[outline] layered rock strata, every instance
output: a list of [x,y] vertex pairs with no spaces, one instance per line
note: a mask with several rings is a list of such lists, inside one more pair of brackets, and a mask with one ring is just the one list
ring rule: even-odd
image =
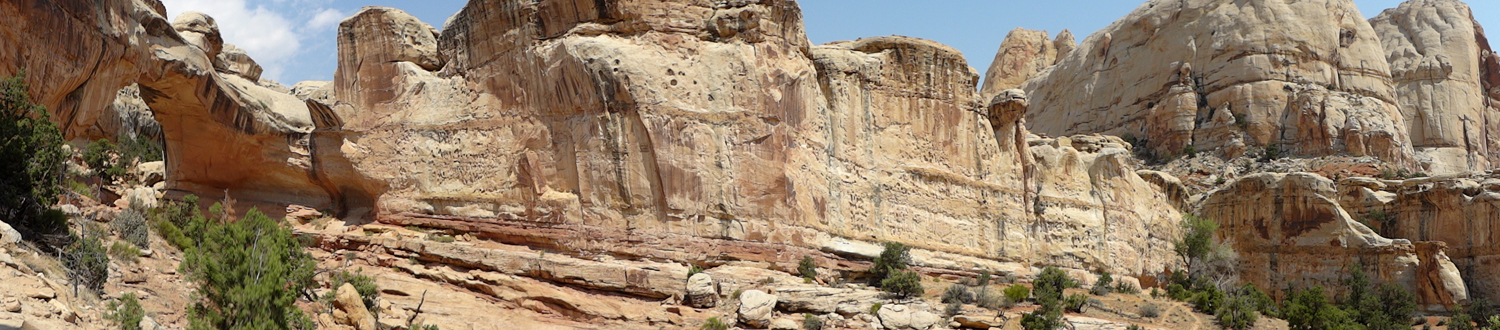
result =
[[[1164,194],[1134,173],[1127,145],[1115,138],[1085,137],[1028,141],[1021,119],[1026,97],[1017,90],[993,105],[977,96],[978,76],[953,48],[918,39],[889,36],[811,47],[804,36],[797,7],[790,2],[706,5],[687,2],[608,1],[599,6],[573,7],[550,2],[502,6],[475,0],[454,18],[438,38],[438,54],[428,53],[410,38],[396,38],[411,19],[388,9],[367,9],[342,24],[338,99],[354,106],[336,111],[352,139],[345,149],[357,170],[391,187],[379,199],[379,221],[470,230],[526,223],[628,233],[659,233],[789,245],[866,257],[879,252],[873,242],[898,241],[926,250],[918,262],[942,268],[1031,270],[1002,264],[1049,264],[1130,274],[1161,271],[1175,262],[1165,247],[1176,232],[1177,210],[1157,207]],[[447,59],[435,72],[416,62],[426,58]]]
[[1467,301],[1469,292],[1455,263],[1446,255],[1447,244],[1440,237],[1418,237],[1421,241],[1385,238],[1354,218],[1341,201],[1341,192],[1333,181],[1314,174],[1304,173],[1285,174],[1264,173],[1247,176],[1207,195],[1197,212],[1221,224],[1217,239],[1233,246],[1239,257],[1239,278],[1264,288],[1309,287],[1317,284],[1341,293],[1346,289],[1343,284],[1351,267],[1364,267],[1377,282],[1395,283],[1417,294],[1419,301],[1426,309],[1436,311]]
[[1278,1],[1153,0],[1120,20],[1086,38],[1077,49],[1024,85],[1036,105],[1026,116],[1034,131],[1051,135],[1100,133],[1133,136],[1159,156],[1179,155],[1191,150],[1223,150],[1230,158],[1262,146],[1275,146],[1289,154],[1314,156],[1333,154],[1368,155],[1399,163],[1409,162],[1414,155],[1379,37],[1350,0]]

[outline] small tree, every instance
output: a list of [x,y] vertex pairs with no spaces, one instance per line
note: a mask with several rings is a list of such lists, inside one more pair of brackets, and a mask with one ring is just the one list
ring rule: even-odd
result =
[[288,228],[282,226],[259,211],[252,208],[242,220],[226,224],[218,221],[208,223],[204,238],[196,242],[197,246],[188,250],[180,266],[187,279],[197,285],[196,301],[189,308],[190,329],[276,329],[311,328],[311,321],[295,304],[298,296],[313,285],[314,262]]
[[1237,294],[1228,297],[1215,314],[1219,324],[1226,329],[1233,330],[1246,330],[1253,326],[1259,316],[1259,312],[1256,311],[1254,304],[1247,296]]
[[906,298],[920,296],[923,292],[920,276],[916,272],[906,271],[896,271],[883,281],[881,285],[882,290],[889,292],[899,297]]
[[1033,282],[1033,293],[1039,308],[1032,312],[1024,314],[1022,320],[1022,326],[1029,330],[1051,330],[1060,327],[1062,323],[1061,319],[1064,307],[1063,292],[1065,288],[1078,286],[1077,282],[1069,277],[1062,271],[1054,267],[1045,267],[1039,276]]
[[1004,296],[1009,302],[1016,303],[1023,301],[1030,296],[1031,290],[1027,287],[1020,284],[1015,284],[1004,290]]
[[909,248],[902,243],[888,242],[884,244],[884,249],[880,255],[875,259],[869,272],[872,276],[871,281],[871,286],[881,286],[883,281],[887,279],[890,275],[906,270],[910,262]]
[[1184,231],[1182,237],[1175,242],[1174,250],[1192,270],[1195,263],[1201,262],[1215,249],[1213,236],[1219,227],[1217,223],[1209,219],[1185,213],[1182,225]]
[[139,302],[136,293],[133,292],[122,295],[118,302],[110,302],[108,306],[108,311],[104,318],[119,323],[119,329],[124,330],[141,330],[140,324],[145,315],[144,311]]
[[817,266],[815,260],[810,256],[804,256],[799,263],[798,271],[800,276],[802,276],[805,280],[812,281],[817,279]]
[[50,206],[56,204],[65,172],[64,163],[66,157],[62,147],[64,143],[63,136],[44,108],[31,102],[23,71],[16,76],[0,78],[0,160],[0,195],[0,220],[12,225],[27,240],[40,243],[44,249],[48,250],[68,244],[67,217],[60,212],[48,212]]
[[76,283],[82,285],[86,288],[95,292],[101,291],[108,278],[108,269],[109,259],[106,248],[98,237],[90,233],[81,238],[75,239],[73,243],[66,248],[63,260],[70,278]]
[[1329,302],[1322,286],[1316,286],[1310,289],[1293,292],[1285,301],[1282,315],[1288,323],[1290,330],[1355,329],[1360,326],[1353,322],[1345,311]]
[[1103,271],[1100,275],[1090,290],[1091,295],[1103,296],[1115,290],[1111,286],[1113,279],[1108,271]]

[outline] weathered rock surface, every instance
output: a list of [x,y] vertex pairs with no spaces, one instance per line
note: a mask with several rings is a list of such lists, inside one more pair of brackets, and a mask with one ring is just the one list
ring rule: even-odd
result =
[[1414,157],[1403,116],[1400,112],[1379,37],[1349,0],[1325,0],[1286,2],[1191,0],[1154,0],[1084,40],[1076,50],[1023,86],[1036,104],[1026,115],[1033,130],[1054,136],[1099,133],[1135,136],[1158,155],[1179,155],[1190,145],[1198,150],[1233,149],[1274,145],[1291,154],[1316,156],[1338,153],[1373,156],[1402,163]]
[[718,288],[711,275],[704,273],[698,273],[688,278],[685,289],[685,299],[687,305],[699,308],[711,308],[717,305],[719,295]]
[[363,301],[360,295],[352,284],[345,283],[336,290],[334,305],[343,312],[344,317],[341,323],[347,325],[353,326],[356,330],[376,330],[376,320]]
[[917,305],[888,304],[883,306],[878,310],[877,314],[882,325],[887,329],[908,330],[926,330],[931,328],[943,319],[941,317]]
[[1416,241],[1437,241],[1446,243],[1446,252],[1436,257],[1452,259],[1453,268],[1439,268],[1439,276],[1430,276],[1420,279],[1426,283],[1437,285],[1466,280],[1471,296],[1458,293],[1451,295],[1440,292],[1431,294],[1436,298],[1452,296],[1456,299],[1470,297],[1495,297],[1500,294],[1500,283],[1496,279],[1496,274],[1500,274],[1500,267],[1494,262],[1500,254],[1496,249],[1496,243],[1500,238],[1491,228],[1500,206],[1500,181],[1490,174],[1411,179],[1398,181],[1344,179],[1339,184],[1339,200],[1359,219],[1364,219],[1385,236]]
[[260,81],[263,68],[248,55],[244,50],[237,47],[232,44],[224,44],[222,50],[213,60],[214,68],[221,72],[237,75],[254,82]]
[[[1117,157],[1129,155],[1120,143],[1068,142],[1044,148],[1049,158],[1033,161],[1021,120],[1025,102],[1005,113],[990,114],[976,90],[978,76],[952,48],[924,40],[900,37],[873,38],[809,47],[791,2],[703,6],[697,3],[620,1],[565,14],[547,6],[510,8],[476,0],[452,20],[437,42],[446,66],[434,73],[410,61],[380,62],[360,58],[392,58],[416,46],[356,41],[398,40],[366,27],[389,25],[397,19],[370,9],[344,23],[338,99],[355,105],[349,109],[334,108],[351,137],[345,149],[355,169],[391,188],[379,195],[376,218],[384,222],[473,229],[502,221],[587,225],[614,231],[649,231],[837,250],[844,240],[897,241],[935,252],[1022,263],[1037,262],[1134,274],[1160,270],[1176,260],[1162,247],[1175,232],[1176,210],[1154,207],[1162,194]],[[1082,234],[1078,230],[1099,235],[1104,240],[1058,240],[1054,238]],[[977,268],[977,263],[938,261],[943,268]],[[547,22],[544,26],[511,22],[512,16]],[[1039,216],[1059,226],[1033,226]],[[711,22],[704,26],[685,26],[674,22]],[[391,85],[353,88],[368,81]],[[362,71],[374,62],[387,67]]]
[[754,328],[765,328],[769,326],[772,320],[773,312],[777,302],[777,296],[758,290],[749,290],[743,292],[740,297],[740,303],[738,311],[739,315],[739,321]]
[[1422,297],[1419,303],[1439,310],[1467,300],[1467,290],[1461,281],[1451,281],[1455,268],[1444,253],[1444,243],[1385,238],[1351,217],[1341,203],[1334,182],[1318,175],[1306,173],[1262,173],[1248,176],[1208,194],[1198,211],[1199,215],[1215,220],[1221,225],[1217,238],[1232,245],[1240,258],[1240,278],[1264,287],[1276,287],[1291,283],[1325,286],[1339,293],[1348,267],[1363,264],[1374,278],[1398,284]]
[[984,77],[984,83],[980,94],[985,101],[1004,90],[1017,88],[1027,81],[1065,56],[1076,46],[1071,32],[1065,30],[1058,35],[1055,40],[1048,40],[1049,34],[1045,31],[1028,30],[1023,28],[1017,28],[1009,32],[1003,41]]
[[1500,66],[1481,28],[1467,5],[1458,0],[1417,0],[1402,3],[1398,8],[1388,9],[1370,20],[1383,45],[1401,110],[1408,127],[1411,143],[1418,153],[1418,160],[1429,172],[1450,173],[1489,169],[1500,156],[1500,137],[1495,132],[1500,123],[1500,104],[1496,104],[1495,84],[1499,82]]

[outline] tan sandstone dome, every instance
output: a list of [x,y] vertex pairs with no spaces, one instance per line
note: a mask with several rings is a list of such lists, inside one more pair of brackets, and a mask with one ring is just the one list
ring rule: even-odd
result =
[[1051,135],[1098,133],[1134,136],[1159,155],[1179,155],[1190,145],[1199,150],[1221,149],[1231,158],[1251,149],[1273,144],[1293,154],[1312,156],[1334,154],[1370,155],[1397,162],[1410,161],[1414,155],[1378,36],[1349,0],[1280,1],[1152,0],[1124,18],[1086,38],[1077,49],[1024,86],[1036,104],[1026,116],[1034,131]]

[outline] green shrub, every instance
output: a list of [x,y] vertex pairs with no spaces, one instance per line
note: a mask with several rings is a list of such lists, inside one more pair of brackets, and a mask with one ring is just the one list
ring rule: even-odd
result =
[[117,241],[112,244],[108,250],[109,255],[119,260],[131,263],[137,263],[142,252],[137,248],[127,243],[121,241]]
[[1251,305],[1253,309],[1259,312],[1263,315],[1274,317],[1279,315],[1279,307],[1275,300],[1252,283],[1247,283],[1236,289],[1235,294],[1245,297]]
[[81,196],[94,200],[98,200],[94,187],[78,181],[69,179],[66,182],[67,189]]
[[23,69],[17,76],[0,78],[0,159],[7,160],[0,163],[0,219],[13,227],[28,241],[37,242],[47,251],[69,243],[69,239],[66,215],[48,209],[56,203],[66,171],[63,136],[44,108],[31,102],[27,84],[23,81],[25,73]]
[[1014,284],[1004,290],[1003,294],[1006,299],[1011,302],[1014,303],[1023,301],[1031,295],[1031,289],[1021,284]]
[[1183,285],[1176,283],[1172,283],[1167,286],[1167,296],[1174,300],[1185,301],[1192,296],[1192,292],[1187,290]]
[[1212,286],[1209,286],[1194,293],[1188,300],[1195,310],[1204,313],[1215,313],[1223,304],[1226,297],[1223,292]]
[[874,304],[869,308],[869,314],[874,315],[876,315],[883,305],[883,303],[878,303],[878,302]]
[[957,315],[961,312],[963,304],[957,301],[953,301],[948,303],[947,304],[944,311],[944,315],[947,317],[951,317]]
[[82,155],[87,166],[95,171],[97,176],[106,184],[110,184],[116,179],[124,176],[128,171],[125,164],[127,160],[118,153],[118,146],[106,139],[99,139],[88,144],[85,149]]
[[255,209],[251,209],[243,219],[226,223],[221,221],[208,222],[202,240],[196,240],[196,247],[187,250],[180,268],[185,277],[198,288],[188,312],[189,329],[274,329],[311,328],[311,320],[295,304],[298,298],[313,286],[314,262],[290,230]]
[[689,270],[687,274],[687,278],[690,278],[695,275],[704,271],[704,269],[697,265],[690,265],[690,266]]
[[1140,325],[1134,324],[1129,324],[1131,325],[1127,326],[1126,330],[1144,330]]
[[881,284],[882,290],[903,298],[907,298],[919,296],[923,293],[920,276],[916,272],[908,271],[898,271],[889,275]]
[[1103,271],[1089,291],[1092,295],[1103,296],[1115,290],[1111,286],[1113,281],[1111,274],[1107,271]]
[[1323,288],[1318,286],[1306,290],[1294,291],[1285,301],[1282,316],[1288,323],[1290,329],[1300,330],[1323,329],[1356,329],[1360,326],[1352,321],[1346,312],[1328,301]]
[[875,259],[869,271],[871,277],[871,286],[883,286],[883,282],[890,276],[903,271],[909,267],[910,259],[909,248],[903,244],[892,242],[886,242],[880,256]]
[[802,330],[823,330],[823,324],[821,319],[811,314],[804,314],[802,325]]
[[701,330],[725,330],[729,329],[729,325],[722,321],[717,317],[710,317],[698,328]]
[[975,285],[979,287],[985,287],[989,285],[993,280],[993,276],[989,271],[985,270],[986,271],[981,271],[980,275],[976,279]]
[[105,316],[106,319],[119,323],[119,329],[124,330],[141,330],[140,324],[145,315],[145,313],[139,302],[136,294],[132,292],[122,295],[118,302],[110,302],[108,305],[108,310]]
[[122,239],[141,248],[149,248],[149,229],[145,215],[133,209],[125,209],[110,223]]
[[1050,266],[1043,269],[1042,273],[1033,281],[1033,294],[1039,307],[1036,311],[1023,314],[1022,325],[1025,329],[1034,330],[1050,330],[1058,328],[1062,325],[1062,315],[1065,305],[1063,294],[1063,289],[1078,286],[1076,280],[1071,279],[1063,271]]
[[1253,326],[1260,315],[1253,303],[1247,296],[1239,295],[1234,295],[1227,298],[1215,314],[1218,323],[1224,328],[1230,330],[1246,330]]
[[452,243],[456,241],[456,238],[450,235],[441,234],[437,234],[428,234],[428,239],[432,241],[443,243]]
[[805,279],[814,280],[817,278],[817,266],[815,260],[810,256],[804,256],[799,263],[798,270],[799,275]]
[[1273,142],[1273,143],[1268,144],[1264,147],[1263,152],[1259,160],[1261,162],[1267,162],[1278,159],[1285,158],[1283,151],[1279,145],[1279,144]]
[[1182,237],[1174,243],[1174,250],[1190,268],[1196,263],[1201,263],[1216,247],[1212,237],[1219,227],[1218,223],[1210,219],[1196,216],[1191,214],[1184,214],[1181,225],[1184,230]]
[[201,240],[210,223],[208,217],[203,214],[199,207],[199,198],[194,195],[187,195],[180,201],[167,201],[157,208],[150,211],[157,232],[170,244],[179,249],[185,251],[195,246],[197,241]]
[[376,302],[379,290],[375,283],[374,279],[361,273],[353,273],[346,270],[341,270],[337,273],[333,274],[330,278],[332,290],[326,293],[323,298],[326,303],[331,303],[336,297],[336,290],[346,283],[351,284],[356,290],[360,296],[362,301],[365,305],[372,313],[378,313],[378,306]]
[[76,283],[95,292],[100,291],[107,280],[109,258],[106,250],[101,241],[97,236],[89,234],[77,239],[67,247],[63,256],[64,264],[71,279]]
[[1140,289],[1134,285],[1124,281],[1118,281],[1114,289],[1115,292],[1125,294],[1130,294],[1132,295],[1140,293]]

